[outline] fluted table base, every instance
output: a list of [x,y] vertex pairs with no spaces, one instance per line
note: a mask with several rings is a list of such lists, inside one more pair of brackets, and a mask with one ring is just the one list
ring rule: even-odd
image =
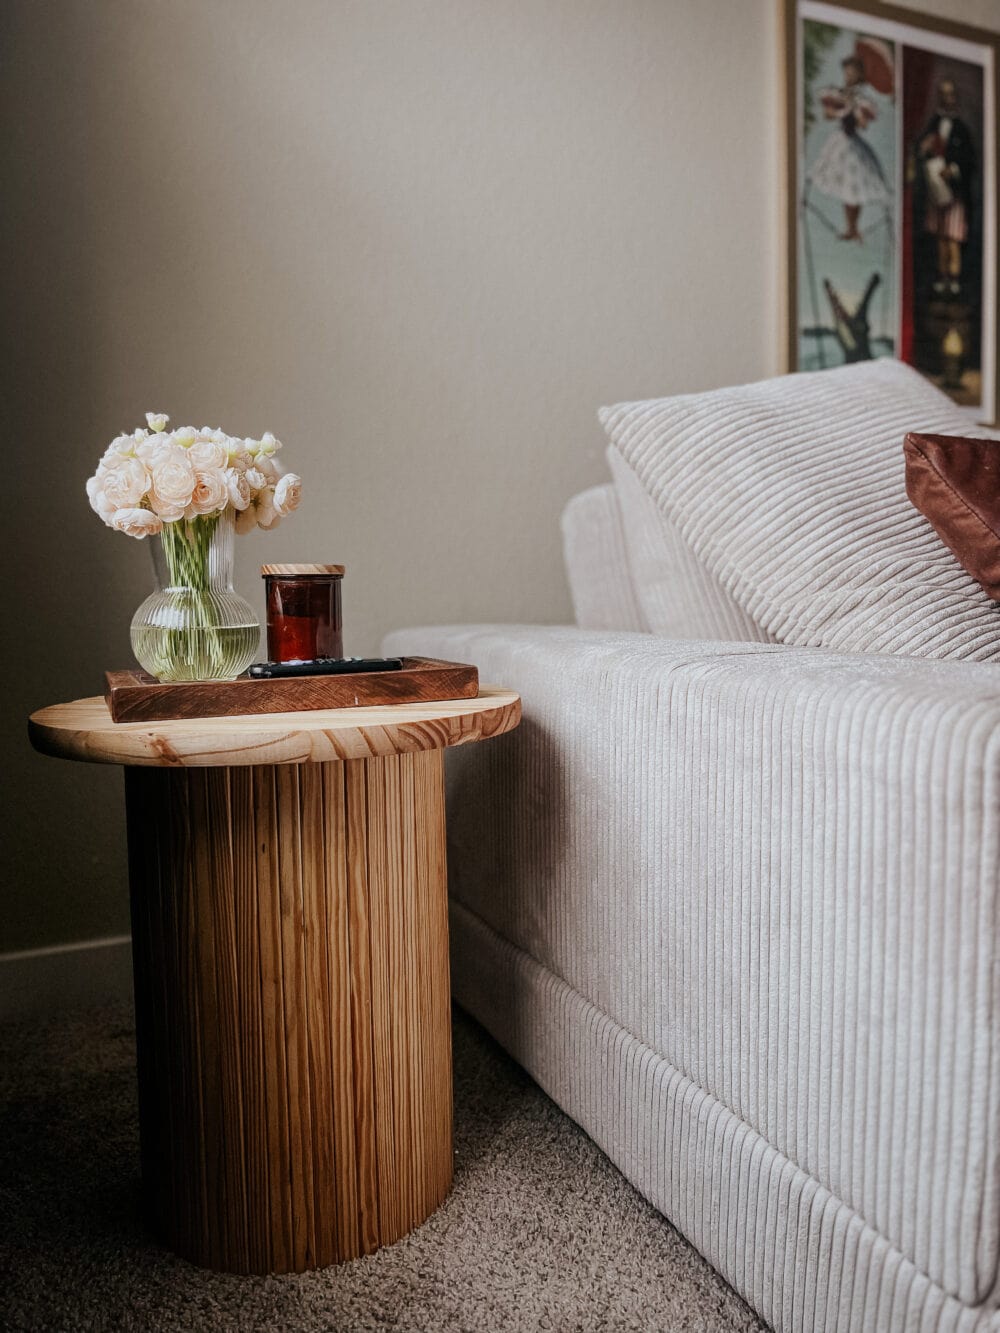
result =
[[200,1265],[243,1273],[299,1271],[359,1256],[406,1234],[440,1204],[452,1182],[452,1095],[442,750],[436,749],[369,759],[225,768],[126,768],[143,1184],[150,1222],[167,1245]]

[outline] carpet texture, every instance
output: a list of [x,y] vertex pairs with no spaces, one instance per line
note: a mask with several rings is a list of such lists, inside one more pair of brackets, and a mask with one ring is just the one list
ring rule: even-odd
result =
[[400,1330],[475,1333],[479,1330],[654,1330],[658,1333],[761,1329],[758,1319],[685,1241],[635,1192],[603,1154],[469,1018],[455,1013],[455,1187],[429,1222],[396,1245],[353,1263],[301,1276],[247,1278],[206,1272],[176,1258],[149,1239],[139,1219],[133,1025],[130,1011],[123,1007],[74,1014],[50,1022],[0,1027],[0,1328],[15,1330],[283,1330]]

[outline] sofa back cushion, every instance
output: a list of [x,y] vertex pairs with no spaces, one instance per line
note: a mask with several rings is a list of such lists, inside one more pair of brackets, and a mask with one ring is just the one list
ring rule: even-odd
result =
[[647,631],[648,627],[636,595],[622,528],[622,518],[613,485],[607,484],[592,488],[573,497],[565,507],[561,521],[565,564],[576,622],[583,629]]
[[902,445],[907,432],[962,433],[969,421],[949,399],[902,362],[879,360],[828,371],[790,375],[750,385],[602,409],[600,416],[612,446],[692,553],[753,622],[780,642],[853,651],[1000,661],[1000,610],[958,563],[907,498]]
[[666,518],[644,488],[634,470],[610,447],[607,458],[614,482],[637,600],[651,632],[668,638],[702,640],[772,641],[772,636],[762,629],[727,592],[718,579],[700,562],[671,521]]

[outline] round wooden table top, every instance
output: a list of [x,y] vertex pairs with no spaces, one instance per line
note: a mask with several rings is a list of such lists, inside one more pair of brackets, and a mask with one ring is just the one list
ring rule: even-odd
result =
[[29,720],[29,736],[35,748],[46,754],[83,761],[138,766],[189,767],[231,767],[361,759],[442,748],[485,739],[515,729],[521,718],[520,698],[515,692],[495,686],[481,686],[478,698],[340,709],[151,722],[113,723],[103,697],[87,698],[38,710]]

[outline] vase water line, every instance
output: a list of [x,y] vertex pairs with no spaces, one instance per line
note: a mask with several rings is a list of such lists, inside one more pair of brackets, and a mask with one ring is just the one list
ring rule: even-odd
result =
[[251,605],[233,589],[233,568],[235,528],[232,510],[164,524],[159,536],[150,538],[157,589],[138,607],[131,625],[131,644],[138,663],[161,682],[237,678],[254,659],[260,640],[260,625]]

